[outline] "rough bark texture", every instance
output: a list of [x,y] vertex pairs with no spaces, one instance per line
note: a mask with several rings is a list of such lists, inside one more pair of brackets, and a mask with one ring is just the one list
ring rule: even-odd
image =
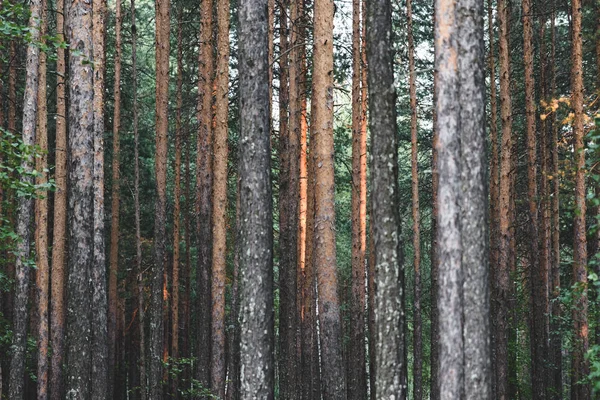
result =
[[94,245],[93,196],[94,157],[93,66],[89,62],[92,58],[92,4],[73,0],[68,7],[68,41],[80,54],[71,54],[69,58],[69,138],[68,142],[69,154],[69,182],[68,207],[69,243],[67,298],[67,346],[66,399],[87,399],[91,397],[91,361],[92,344],[91,317],[92,299],[90,295],[90,282],[92,278],[93,249]]
[[407,0],[406,4],[407,22],[408,55],[409,63],[409,88],[410,104],[411,156],[412,211],[413,227],[413,248],[414,286],[413,321],[413,350],[414,354],[413,375],[413,398],[416,400],[421,400],[423,396],[422,379],[423,359],[422,337],[421,294],[421,278],[420,263],[421,259],[420,238],[419,180],[418,171],[418,133],[416,79],[415,64],[415,55],[413,31],[412,0]]
[[203,386],[210,387],[211,328],[211,295],[212,241],[212,212],[213,150],[212,146],[213,138],[212,126],[213,114],[212,106],[213,102],[214,64],[213,48],[214,44],[213,33],[213,0],[203,0],[201,4],[201,23],[199,61],[198,102],[198,115],[199,127],[197,140],[196,171],[196,205],[198,245],[197,287],[200,298],[198,304],[198,331],[197,348],[198,366],[196,376]]
[[[109,306],[108,312],[109,366],[109,387],[114,389],[116,362],[117,313],[117,307],[118,297],[117,286],[119,251],[120,191],[120,142],[121,114],[121,70],[122,48],[121,29],[122,23],[121,0],[116,0],[115,9],[115,48],[113,93],[114,103],[112,149],[112,189],[110,245],[108,302]],[[109,393],[116,393],[111,388]]]
[[509,215],[513,172],[512,167],[512,154],[513,149],[512,128],[512,110],[510,90],[510,58],[508,45],[509,27],[509,6],[507,0],[498,0],[499,37],[500,81],[500,100],[502,127],[499,194],[499,238],[498,263],[494,268],[493,308],[494,312],[492,319],[494,338],[494,366],[495,370],[494,379],[495,395],[497,399],[508,400],[508,328],[509,312],[511,249],[510,245],[512,233]]
[[[241,399],[274,399],[274,321],[273,298],[273,239],[270,170],[269,66],[267,36],[268,25],[267,0],[243,0],[238,11],[240,35],[240,116],[241,123],[240,142],[240,228],[241,312]],[[288,339],[294,343],[293,336]],[[292,308],[291,316],[295,315]]]
[[154,400],[162,400],[162,388],[161,383],[163,372],[161,359],[164,341],[163,322],[163,288],[166,257],[166,171],[167,155],[168,113],[169,65],[170,39],[169,31],[170,23],[170,0],[156,0],[155,6],[156,10],[156,139],[155,171],[156,175],[156,188],[154,234],[154,262],[152,276],[152,290],[150,312],[150,373],[149,380],[150,386],[149,399]]
[[366,183],[367,133],[363,128],[363,120],[361,80],[361,65],[362,61],[361,44],[361,0],[353,0],[352,5],[353,19],[352,30],[352,156],[352,269],[351,320],[350,341],[347,359],[348,367],[348,395],[350,399],[364,400],[367,395],[365,340],[365,292],[366,220],[366,205],[367,187]]
[[[20,400],[24,396],[27,327],[29,283],[31,265],[30,260],[30,236],[31,218],[33,210],[33,197],[25,196],[18,199],[16,235],[20,238],[16,243],[15,282],[15,287],[13,309],[13,327],[12,350],[8,394],[11,399]],[[22,134],[23,145],[33,146],[35,142],[36,126],[37,120],[36,116],[38,101],[38,73],[40,53],[38,46],[32,44],[27,47],[26,76],[24,99]],[[36,43],[40,39],[42,4],[42,0],[33,0],[30,5],[30,16],[29,25],[32,43]],[[34,165],[31,157],[26,157],[20,162],[24,173],[20,179],[29,185],[33,184],[32,172]],[[14,127],[10,126],[16,117],[16,112],[9,107],[9,130],[14,131]],[[9,76],[9,93],[12,79]]]
[[[38,328],[37,337],[38,348],[37,367],[37,400],[46,400],[48,396],[48,364],[49,330],[48,318],[49,288],[48,241],[48,201],[46,193],[39,192],[35,204],[35,238],[36,260],[36,291]],[[46,75],[47,69],[45,52],[41,52],[39,58],[39,70],[37,102],[38,102],[37,119],[36,144],[42,154],[36,159],[36,170],[41,174],[36,177],[36,185],[44,185],[48,182],[47,173],[47,160],[48,142],[46,89],[47,81]],[[44,44],[47,30],[47,1],[42,0],[41,11],[41,29],[40,34]]]
[[332,0],[316,0],[314,6],[314,41],[313,58],[314,62],[312,96],[313,107],[311,131],[314,145],[311,150],[311,157],[314,163],[315,197],[313,247],[313,254],[316,270],[319,311],[318,315],[320,334],[321,369],[323,376],[323,395],[325,400],[346,398],[346,386],[345,371],[342,356],[342,338],[337,281],[335,237],[335,209],[333,121],[333,23],[334,5]]
[[225,300],[226,256],[226,219],[227,197],[227,168],[228,150],[227,146],[228,130],[228,80],[229,44],[229,0],[221,0],[217,5],[217,68],[215,80],[216,92],[216,123],[213,146],[214,157],[213,162],[213,174],[214,182],[213,187],[212,242],[212,282],[211,286],[212,308],[212,338],[211,361],[211,388],[214,394],[222,398],[224,397],[226,373],[225,366]]
[[405,399],[407,394],[405,330],[403,312],[404,280],[400,236],[400,221],[398,211],[399,188],[398,183],[397,130],[395,101],[396,97],[393,73],[393,53],[390,41],[392,35],[391,2],[387,0],[368,1],[367,8],[367,45],[370,130],[372,137],[372,179],[373,184],[372,201],[372,218],[374,242],[376,285],[375,301],[376,347],[376,386],[377,398],[396,399]]
[[573,125],[574,153],[576,170],[575,179],[575,206],[573,248],[573,284],[577,285],[573,313],[573,321],[575,334],[573,347],[571,400],[586,400],[591,398],[591,394],[589,384],[578,382],[589,375],[589,361],[585,358],[588,348],[588,324],[587,273],[586,269],[587,259],[586,214],[586,172],[584,142],[584,110],[583,105],[584,97],[582,61],[582,34],[581,29],[582,19],[581,0],[573,0],[571,5],[572,23],[572,60],[571,83],[572,97],[571,101],[574,114]]
[[[50,400],[59,400],[63,398],[63,374],[65,319],[65,281],[67,205],[67,140],[66,107],[66,68],[65,49],[59,47],[57,51],[56,72],[57,70],[56,107],[55,171],[54,177],[55,181],[53,233],[51,277],[51,327],[50,331],[52,347],[50,377]],[[65,0],[58,0],[56,21],[57,39],[63,42],[65,29],[64,22]]]

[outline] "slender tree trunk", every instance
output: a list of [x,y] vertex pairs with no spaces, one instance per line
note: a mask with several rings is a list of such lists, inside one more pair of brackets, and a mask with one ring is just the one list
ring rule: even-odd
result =
[[[36,261],[36,292],[38,326],[37,395],[38,400],[46,400],[48,396],[48,361],[49,331],[48,316],[49,287],[48,242],[48,203],[47,194],[43,192],[38,192],[35,204],[35,239]],[[46,53],[41,52],[39,56],[39,69],[37,101],[38,103],[37,118],[36,144],[39,148],[40,155],[36,160],[36,170],[40,173],[36,178],[36,185],[44,186],[48,181],[47,172],[48,134],[47,129],[47,104],[46,97],[47,75]],[[42,0],[41,9],[41,28],[40,32],[42,43],[46,43],[44,37],[47,32],[47,1]]]
[[575,333],[572,366],[572,375],[571,400],[585,400],[591,398],[590,387],[587,383],[580,384],[579,381],[586,378],[589,373],[589,363],[585,356],[588,349],[588,325],[587,274],[586,270],[587,258],[586,215],[585,153],[584,144],[584,126],[582,52],[582,13],[580,0],[572,0],[572,7],[572,69],[571,73],[572,97],[571,101],[574,113],[573,125],[574,151],[576,169],[575,180],[575,201],[573,271],[573,284],[577,285],[573,316],[574,329]]
[[[19,400],[24,397],[27,326],[30,265],[30,239],[31,217],[33,209],[33,196],[22,196],[18,200],[16,233],[19,238],[16,244],[15,283],[13,318],[12,357],[10,365],[9,392],[9,398]],[[26,74],[23,115],[22,136],[23,144],[27,146],[34,146],[36,133],[36,117],[38,101],[38,71],[40,59],[40,51],[37,45],[31,44],[27,48]],[[41,33],[42,0],[33,0],[30,5],[29,33],[33,44],[39,41]],[[33,161],[31,155],[22,159],[21,163],[22,173],[21,180],[27,184],[33,184]],[[16,112],[13,104],[9,109],[9,130],[14,132],[15,126]],[[13,78],[9,77],[9,99],[11,96],[11,82]],[[17,99],[13,97],[10,102]]]
[[495,364],[495,377],[496,399],[503,400],[508,400],[508,331],[510,286],[510,261],[511,257],[510,246],[512,232],[509,215],[513,171],[512,170],[512,149],[513,145],[512,132],[512,109],[510,91],[510,57],[508,44],[509,28],[509,6],[507,0],[498,0],[498,17],[500,26],[499,37],[500,81],[500,99],[502,126],[499,195],[498,215],[499,223],[499,240],[498,263],[493,274],[494,278],[494,316],[492,317],[493,329],[495,333]]
[[[116,0],[115,11],[115,53],[114,66],[115,70],[113,90],[114,103],[113,126],[113,132],[112,189],[111,234],[110,252],[109,283],[109,323],[108,327],[109,347],[109,379],[110,387],[114,389],[114,384],[116,376],[116,362],[117,308],[118,296],[117,287],[119,252],[119,231],[120,209],[120,144],[121,110],[121,70],[122,48],[121,29],[122,23],[121,0]],[[115,393],[113,389],[108,393]]]
[[11,40],[9,47],[9,59],[10,61],[9,66],[8,89],[8,122],[7,127],[9,132],[16,133],[17,115],[17,82],[18,74],[17,69],[18,59],[17,44],[16,40]]
[[313,109],[311,130],[313,143],[311,154],[314,163],[315,195],[313,246],[313,256],[316,269],[319,314],[321,365],[323,376],[323,398],[327,399],[346,399],[346,383],[344,366],[342,358],[342,338],[340,312],[339,308],[340,304],[337,289],[337,275],[335,247],[335,198],[333,154],[334,154],[333,137],[333,23],[334,5],[332,0],[316,0],[314,4],[314,46],[313,55],[314,65],[313,74],[312,101],[315,105]]
[[423,356],[422,341],[421,293],[421,281],[420,262],[421,258],[420,239],[420,219],[419,196],[418,155],[418,133],[417,104],[414,39],[413,38],[413,21],[411,0],[407,0],[407,27],[408,47],[409,69],[409,88],[410,98],[411,120],[410,126],[411,132],[411,153],[412,197],[413,239],[413,253],[414,251],[413,263],[415,277],[414,286],[413,321],[414,326],[413,335],[413,349],[414,353],[413,378],[413,396],[415,400],[421,400],[423,396],[422,389],[422,360]]
[[83,2],[71,2],[68,7],[68,43],[77,43],[78,54],[70,53],[69,62],[70,91],[69,96],[69,183],[69,237],[67,319],[67,373],[66,399],[86,399],[91,398],[92,339],[91,335],[91,310],[93,302],[90,296],[90,282],[92,278],[93,252],[89,250],[94,248],[94,215],[93,211],[94,201],[93,177],[94,173],[94,157],[93,66],[87,61],[92,60],[92,4]]
[[170,21],[170,0],[156,0],[156,148],[155,165],[157,197],[156,196],[154,230],[155,240],[154,244],[155,256],[152,278],[152,291],[150,313],[151,324],[150,351],[150,400],[161,400],[163,393],[161,382],[163,373],[161,357],[163,349],[164,338],[163,325],[163,286],[166,257],[166,174],[168,122],[168,96],[170,37],[169,33]]
[[137,76],[137,37],[135,0],[131,0],[132,53],[132,87],[133,109],[134,156],[134,202],[135,224],[136,267],[137,285],[139,332],[139,363],[140,399],[145,400],[147,397],[147,390],[148,382],[146,374],[146,356],[145,311],[144,276],[143,274],[141,234],[141,217],[139,189],[140,187],[139,149],[138,108],[137,89],[138,85]]
[[[177,67],[176,90],[176,109],[175,132],[175,163],[174,168],[175,172],[174,193],[173,228],[173,254],[172,277],[171,310],[171,357],[176,360],[179,359],[179,332],[180,328],[179,315],[179,296],[180,286],[179,275],[180,253],[180,223],[181,207],[180,203],[181,191],[181,168],[182,146],[181,142],[182,136],[183,81],[183,45],[182,36],[183,14],[183,9],[180,5],[177,20],[178,29],[177,34]],[[171,391],[173,397],[177,398],[178,382],[177,375],[173,379]]]
[[367,54],[369,69],[369,95],[370,129],[372,134],[373,170],[372,219],[374,239],[376,292],[375,298],[376,348],[376,386],[377,398],[392,398],[405,399],[407,394],[405,330],[403,314],[404,278],[400,237],[400,220],[398,212],[399,198],[397,152],[397,128],[395,104],[396,95],[394,87],[393,68],[393,52],[389,39],[392,35],[391,2],[387,0],[378,0],[367,3]]
[[361,80],[361,65],[362,61],[361,44],[361,0],[353,0],[352,6],[353,16],[352,63],[352,203],[352,268],[351,319],[351,333],[348,356],[348,395],[350,399],[364,400],[367,394],[365,340],[365,283],[366,229],[366,158],[367,154],[366,141],[367,132],[363,128],[363,120]]
[[211,363],[211,388],[214,394],[222,398],[224,397],[226,372],[225,367],[225,315],[226,235],[227,183],[227,169],[228,149],[227,145],[228,133],[228,104],[229,20],[229,0],[221,0],[217,6],[217,70],[215,79],[216,93],[216,125],[214,134],[213,155],[213,175],[214,179],[213,194],[212,236],[213,240],[212,255],[212,283],[211,287],[212,301],[212,340]]
[[213,133],[212,129],[213,111],[214,58],[213,53],[214,40],[213,35],[213,0],[203,0],[201,4],[201,21],[199,62],[198,103],[198,115],[199,127],[197,141],[197,147],[196,166],[197,170],[196,191],[196,206],[198,241],[197,287],[200,297],[198,304],[198,331],[197,349],[198,365],[196,377],[204,387],[210,387],[211,343],[211,278],[213,237],[212,227],[213,149]]
[[369,228],[369,252],[367,266],[368,314],[367,321],[369,336],[368,348],[369,356],[368,360],[369,364],[369,388],[370,400],[377,400],[376,383],[376,336],[375,313],[375,298],[376,294],[375,281],[375,260],[374,239],[372,217],[373,213],[372,208],[372,193],[369,208],[370,221]]
[[[270,175],[270,131],[269,67],[267,35],[268,28],[267,1],[243,0],[239,7],[240,51],[240,95],[241,142],[249,144],[240,148],[240,232],[241,310],[241,397],[245,399],[274,399],[274,321],[273,298],[273,272],[272,265],[273,255],[272,202]],[[289,313],[294,317],[294,309]],[[289,340],[294,343],[292,335]]]
[[[51,274],[51,325],[50,330],[52,347],[50,377],[50,400],[59,400],[63,398],[63,373],[65,325],[65,263],[67,211],[67,152],[66,95],[66,65],[65,50],[59,46],[57,53],[56,69],[57,73],[56,126],[55,157],[55,184],[53,226],[52,261]],[[56,21],[57,39],[62,42],[65,38],[65,0],[58,0]]]

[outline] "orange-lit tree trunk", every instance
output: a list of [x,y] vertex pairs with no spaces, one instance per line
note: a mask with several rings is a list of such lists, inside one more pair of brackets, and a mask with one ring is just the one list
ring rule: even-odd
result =
[[[49,291],[48,239],[48,201],[46,193],[39,192],[35,204],[35,233],[37,308],[38,331],[37,394],[39,400],[44,400],[48,398],[48,359],[49,337],[48,313]],[[41,154],[36,160],[36,170],[40,173],[36,178],[36,185],[42,186],[48,183],[47,172],[47,156],[48,146],[46,90],[47,76],[46,54],[41,52],[39,58],[39,75],[37,100],[38,104],[37,117],[36,143]],[[41,27],[40,35],[44,44],[47,30],[47,1],[42,0]]]
[[314,4],[314,33],[312,99],[313,107],[311,130],[312,136],[311,156],[314,166],[314,196],[315,206],[314,211],[313,255],[316,271],[319,311],[318,315],[320,332],[321,369],[323,376],[323,395],[325,399],[346,399],[346,385],[345,372],[342,356],[342,337],[337,280],[335,237],[335,193],[333,156],[334,152],[333,131],[333,26],[334,4],[332,0],[316,0]]
[[211,388],[214,394],[222,398],[224,397],[226,373],[225,366],[225,290],[226,268],[226,220],[227,198],[227,168],[228,150],[227,146],[228,132],[228,95],[229,71],[228,67],[229,57],[229,0],[222,0],[217,3],[217,62],[215,82],[216,90],[216,117],[216,124],[213,143],[213,195],[212,234],[213,238],[212,255],[212,282],[211,286],[212,300],[212,333],[211,366]]
[[203,0],[201,4],[201,15],[200,48],[198,61],[199,65],[198,98],[198,112],[197,116],[199,127],[197,139],[196,169],[196,227],[198,238],[198,256],[196,280],[199,299],[197,306],[198,321],[197,328],[197,348],[198,366],[196,372],[196,377],[204,387],[210,387],[211,321],[211,295],[212,241],[212,226],[213,144],[213,132],[212,128],[213,112],[212,108],[213,102],[214,62],[213,50],[215,42],[213,36],[213,0]]
[[571,400],[585,400],[591,398],[589,384],[578,382],[589,375],[589,363],[585,356],[588,349],[588,323],[587,274],[586,270],[587,260],[586,215],[585,153],[584,144],[585,133],[584,128],[583,84],[582,56],[582,19],[581,0],[572,0],[572,52],[571,56],[572,64],[571,76],[572,104],[574,114],[573,125],[574,153],[576,170],[575,179],[575,203],[573,249],[573,284],[576,285],[573,315],[574,330],[575,334],[573,347]]
[[[65,325],[65,282],[67,203],[67,160],[66,87],[66,65],[65,50],[59,46],[57,50],[57,59],[56,63],[57,79],[55,154],[55,184],[53,226],[52,261],[51,272],[51,326],[50,330],[52,347],[50,377],[50,400],[59,400],[63,398],[62,392],[63,384],[63,372]],[[58,0],[56,20],[57,39],[63,42],[65,26],[65,0]]]
[[164,339],[163,322],[163,285],[166,256],[166,176],[168,121],[169,58],[170,46],[170,4],[169,0],[156,0],[155,6],[156,10],[156,153],[155,158],[156,190],[154,232],[154,263],[152,275],[152,287],[150,313],[150,374],[149,378],[150,386],[149,399],[154,400],[161,400],[163,395],[161,382],[163,375],[162,356]]
[[[121,29],[122,23],[121,0],[117,0],[115,6],[115,47],[113,96],[114,100],[113,126],[112,183],[112,197],[110,249],[108,302],[109,306],[109,323],[108,327],[109,347],[109,387],[114,388],[116,364],[117,310],[118,294],[117,287],[119,252],[119,231],[120,209],[120,138],[121,112],[121,68],[122,50]],[[112,390],[108,393],[116,393]]]
[[[9,389],[8,394],[11,399],[20,400],[24,396],[27,327],[30,266],[29,262],[30,254],[30,233],[31,217],[33,209],[33,198],[29,196],[23,196],[18,200],[16,233],[21,240],[17,241],[16,249],[15,278],[13,310],[12,355],[10,366]],[[30,44],[27,49],[26,74],[22,131],[23,144],[27,146],[35,146],[36,116],[38,101],[38,80],[40,51],[38,45]],[[30,5],[29,32],[31,36],[32,43],[36,43],[41,37],[42,0],[34,0]],[[34,183],[32,171],[34,167],[32,157],[28,156],[23,158],[21,162],[22,173],[21,180],[30,185]],[[15,105],[9,105],[9,130],[13,131],[16,117]],[[9,77],[9,103],[16,99],[11,97],[11,77]],[[12,59],[13,65],[16,60]]]

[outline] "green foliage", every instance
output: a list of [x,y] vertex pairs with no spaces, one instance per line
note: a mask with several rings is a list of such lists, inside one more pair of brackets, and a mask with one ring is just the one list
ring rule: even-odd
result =
[[163,364],[170,380],[178,380],[180,384],[178,386],[178,391],[181,398],[192,398],[215,399],[219,399],[219,397],[213,394],[209,389],[205,387],[197,380],[193,378],[186,382],[182,382],[184,378],[186,371],[193,371],[196,360],[195,358],[175,358],[169,357]]

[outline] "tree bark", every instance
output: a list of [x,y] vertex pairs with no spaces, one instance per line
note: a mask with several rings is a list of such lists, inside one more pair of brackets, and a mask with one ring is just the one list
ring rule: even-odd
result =
[[586,214],[585,151],[584,142],[585,133],[584,128],[584,96],[582,62],[582,19],[581,0],[572,0],[572,52],[571,57],[572,61],[571,80],[572,97],[571,101],[574,114],[573,125],[574,153],[576,170],[575,175],[575,206],[573,248],[573,283],[576,287],[575,292],[575,302],[573,312],[573,320],[575,336],[573,347],[571,400],[585,400],[591,398],[591,394],[589,384],[578,382],[589,375],[589,361],[585,358],[588,348],[588,324],[587,273],[586,269],[587,261]]
[[[113,134],[112,187],[111,222],[111,240],[110,247],[109,288],[108,292],[109,314],[108,334],[109,340],[109,377],[110,387],[114,388],[116,364],[117,309],[118,296],[117,287],[119,252],[119,231],[120,209],[120,145],[121,111],[121,70],[122,48],[121,29],[122,23],[121,0],[116,0],[115,9],[115,40],[114,79],[113,92],[114,102],[113,125]],[[114,389],[109,392],[114,394]]]
[[[239,13],[240,45],[240,118],[241,122],[240,143],[240,218],[241,324],[241,397],[245,399],[274,399],[274,327],[272,258],[273,254],[272,201],[270,174],[270,130],[269,67],[267,35],[268,27],[267,0],[245,0],[240,3]],[[293,335],[294,331],[290,331],[289,341],[294,344]],[[294,317],[294,308],[289,313]]]
[[151,325],[150,340],[150,386],[149,399],[154,400],[162,399],[163,392],[161,383],[163,372],[161,357],[164,343],[163,320],[163,289],[166,254],[166,176],[167,151],[168,121],[169,64],[170,40],[169,30],[170,26],[170,0],[156,0],[156,140],[156,153],[155,160],[156,188],[154,234],[155,238],[154,247],[154,263],[152,277],[152,290],[150,312]]
[[[31,265],[30,260],[30,239],[31,217],[33,210],[33,196],[23,196],[18,199],[16,234],[20,237],[16,244],[15,281],[15,287],[13,309],[13,323],[12,354],[9,383],[9,398],[19,400],[24,397],[27,328],[29,283]],[[41,36],[42,0],[33,0],[30,5],[29,32],[31,36],[32,44],[27,47],[26,74],[22,131],[22,140],[24,145],[30,147],[34,146],[36,134],[36,117],[38,101],[38,79],[40,56],[39,46],[33,44],[38,42]],[[21,162],[22,174],[20,180],[29,185],[33,185],[33,161],[31,155],[23,158]],[[16,110],[11,100],[17,100],[11,94],[12,77],[9,75],[9,99],[9,122],[9,130],[15,133]]]
[[[48,240],[48,200],[46,192],[38,191],[35,205],[35,238],[36,260],[36,290],[38,328],[37,337],[38,348],[37,377],[37,400],[46,400],[48,396],[48,364],[49,330],[48,317],[49,289]],[[46,89],[47,81],[46,71],[47,73],[46,54],[42,51],[39,56],[38,88],[37,99],[38,104],[37,115],[37,122],[36,143],[41,154],[36,160],[36,170],[39,174],[36,178],[36,185],[42,186],[48,183],[47,172],[47,156],[48,146]],[[42,0],[41,9],[41,23],[40,34],[42,43],[46,43],[44,37],[47,32],[47,1]]]
[[211,362],[211,388],[214,394],[222,398],[224,397],[226,373],[225,366],[225,298],[226,258],[226,219],[227,197],[227,168],[228,150],[227,146],[228,132],[228,91],[229,75],[228,71],[229,53],[229,0],[223,0],[217,4],[217,68],[215,80],[216,92],[216,125],[214,133],[213,151],[214,155],[213,164],[213,176],[214,182],[213,189],[212,240],[212,282],[211,286],[212,308],[212,339]]
[[342,356],[342,338],[337,281],[335,237],[335,197],[333,156],[334,152],[333,133],[333,23],[334,5],[332,0],[316,0],[314,4],[314,33],[312,101],[315,105],[313,109],[311,130],[314,143],[311,153],[314,162],[315,196],[313,247],[313,254],[316,270],[319,313],[321,364],[323,379],[323,398],[327,399],[346,399],[346,385],[345,372]]
[[196,206],[198,241],[197,287],[200,298],[198,304],[198,332],[197,349],[198,365],[196,377],[205,388],[210,387],[211,333],[211,281],[213,234],[212,227],[213,153],[213,133],[212,129],[213,111],[214,58],[213,53],[214,40],[213,35],[213,0],[203,0],[201,4],[201,22],[199,62],[198,103],[198,115],[199,127],[197,140],[196,171]]
[[396,97],[393,73],[393,52],[389,39],[392,35],[391,2],[387,0],[376,0],[367,3],[367,45],[370,129],[372,136],[373,171],[372,218],[374,241],[376,285],[375,301],[376,355],[376,386],[377,398],[392,398],[405,399],[407,395],[405,328],[403,304],[404,292],[404,275],[400,237],[400,220],[398,212],[399,202],[397,140],[397,128],[395,102]]

